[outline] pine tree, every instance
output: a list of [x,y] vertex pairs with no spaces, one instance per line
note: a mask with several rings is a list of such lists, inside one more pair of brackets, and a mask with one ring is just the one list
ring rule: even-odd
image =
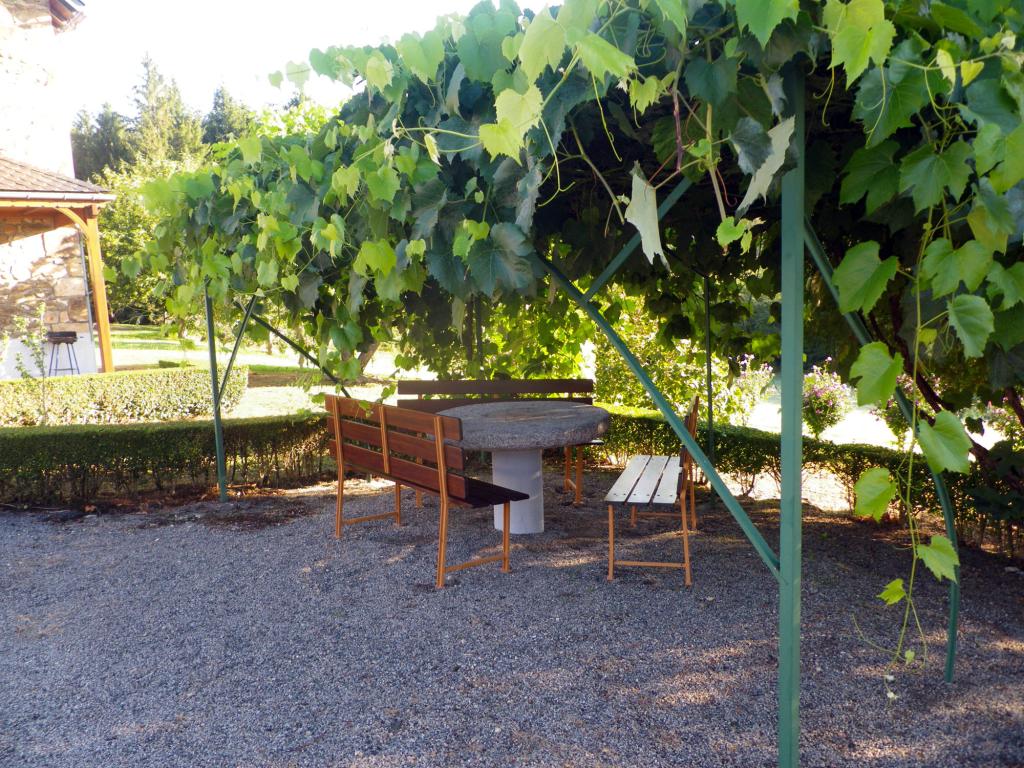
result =
[[114,110],[109,103],[105,103],[94,120],[88,111],[81,111],[78,115],[72,131],[72,147],[75,172],[79,178],[90,179],[108,167],[117,170],[129,158],[128,137],[128,125],[126,119]]
[[232,97],[225,87],[221,86],[215,91],[211,111],[203,118],[203,143],[210,144],[221,142],[244,135],[253,126],[255,119],[255,114],[243,104]]
[[177,86],[173,80],[169,84],[158,70],[153,60],[148,57],[143,61],[143,81],[134,89],[137,114],[130,136],[130,145],[133,162],[159,163],[168,160],[182,162],[201,157],[204,153],[202,142],[202,127],[199,117],[185,106]]

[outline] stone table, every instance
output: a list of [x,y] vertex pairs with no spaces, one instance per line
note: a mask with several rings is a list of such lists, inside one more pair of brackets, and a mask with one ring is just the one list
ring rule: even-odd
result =
[[[493,483],[529,494],[529,499],[511,504],[510,534],[540,533],[544,531],[542,449],[584,444],[604,434],[607,429],[609,414],[603,409],[582,403],[554,400],[526,400],[511,402],[483,403],[461,406],[441,411],[445,415],[459,418],[462,422],[462,448],[492,452]],[[502,511],[500,505],[494,508],[494,524],[499,531],[502,526]]]

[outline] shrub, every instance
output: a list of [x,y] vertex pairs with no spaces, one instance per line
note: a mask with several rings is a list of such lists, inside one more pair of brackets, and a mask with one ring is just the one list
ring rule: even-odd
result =
[[825,430],[839,423],[851,409],[851,389],[844,384],[840,376],[827,368],[828,359],[822,366],[813,366],[810,372],[805,375],[803,381],[803,415],[805,423],[814,437],[818,439]]
[[[0,426],[31,426],[47,423],[53,425],[154,422],[193,418],[212,415],[211,386],[209,372],[202,368],[178,368],[55,377],[45,378],[46,410],[40,408],[40,379],[0,381]],[[222,410],[228,411],[239,402],[247,384],[248,372],[244,366],[234,367],[222,403]]]
[[[211,421],[152,424],[110,425],[81,425],[0,429],[0,501],[34,503],[91,501],[108,494],[134,495],[146,490],[210,486],[216,479],[214,435]],[[225,448],[229,481],[271,483],[317,477],[324,469],[328,435],[325,419],[319,415],[224,420]]]
[[[643,362],[655,383],[677,410],[686,410],[696,395],[706,404],[706,358],[704,349],[691,340],[677,340],[668,345],[657,336],[658,325],[640,310],[641,315],[634,314],[624,328],[622,336]],[[712,383],[715,420],[735,424],[744,424],[773,377],[767,365],[756,365],[750,355],[733,361],[732,371],[728,360],[712,355]],[[595,399],[616,405],[637,408],[650,408],[652,404],[645,390],[602,334],[596,343]]]

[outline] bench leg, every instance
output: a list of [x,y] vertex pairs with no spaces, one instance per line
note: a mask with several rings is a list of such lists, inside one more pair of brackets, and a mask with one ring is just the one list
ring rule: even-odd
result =
[[563,492],[569,492],[571,484],[570,473],[572,450],[572,446],[565,446],[564,451],[564,463],[563,486]]
[[502,549],[502,571],[506,573],[510,572],[509,554],[510,546],[510,502],[505,502],[503,509]]
[[684,579],[685,586],[689,587],[692,586],[689,546],[688,538],[689,534],[687,522],[687,512],[684,498],[686,494],[681,494],[680,503],[682,528],[681,526],[683,557]]
[[336,504],[335,537],[340,539],[343,525],[343,500],[344,482],[343,467],[339,466],[338,471],[338,476]]
[[637,525],[638,514],[638,510],[636,505],[632,505],[630,509],[630,523],[633,528]]
[[445,579],[447,571],[446,564],[446,548],[448,517],[448,506],[446,500],[442,499],[441,503],[439,533],[439,543],[437,569],[436,584],[436,588],[441,590],[445,585]]
[[614,550],[614,510],[613,505],[609,504],[608,507],[608,574],[607,579],[610,581],[614,580],[615,557]]
[[401,513],[401,488],[400,484],[396,482],[394,491],[395,495],[395,508],[394,512],[395,522],[397,526],[401,526],[402,522]]
[[584,447],[581,445],[576,447],[576,474],[574,488],[575,493],[574,500],[574,505],[579,507],[582,503],[583,467],[584,451]]
[[691,474],[689,485],[690,506],[691,514],[691,528],[695,533],[697,529],[697,520],[695,504],[695,486],[694,479]]

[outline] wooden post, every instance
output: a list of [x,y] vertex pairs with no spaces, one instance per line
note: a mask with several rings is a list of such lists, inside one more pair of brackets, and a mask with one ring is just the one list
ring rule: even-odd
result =
[[107,373],[114,371],[108,309],[101,253],[98,222],[98,209],[93,207],[85,219],[85,232],[87,259],[92,292],[94,314],[99,340],[101,367],[102,372]]

